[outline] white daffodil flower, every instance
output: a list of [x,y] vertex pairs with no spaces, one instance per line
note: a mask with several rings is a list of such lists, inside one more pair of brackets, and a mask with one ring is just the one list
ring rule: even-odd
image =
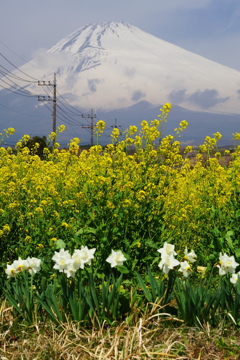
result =
[[67,267],[64,271],[64,272],[68,278],[70,277],[74,278],[76,274],[76,270],[77,271],[74,265],[74,262],[73,261],[69,263]]
[[41,270],[41,259],[40,259],[33,257],[32,258],[28,257],[26,260],[27,270],[31,275],[33,275],[37,273],[37,272]]
[[164,255],[161,260],[158,266],[166,274],[168,274],[169,270],[174,268],[175,266],[179,265],[179,261],[175,259],[173,253],[169,254],[171,255]]
[[178,254],[174,251],[175,245],[170,244],[166,242],[165,242],[163,247],[157,250],[162,256],[169,255],[176,255]]
[[77,271],[78,268],[84,269],[84,264],[91,265],[91,261],[94,259],[94,254],[96,250],[95,248],[89,250],[87,246],[81,246],[81,250],[77,249],[75,250],[72,256],[73,261],[73,265]]
[[184,277],[188,277],[189,276],[191,272],[191,268],[188,262],[186,261],[182,262],[180,262],[180,267],[179,272],[182,272],[184,276]]
[[225,252],[223,256],[221,252],[219,258],[219,265],[216,266],[219,268],[219,275],[221,276],[227,274],[225,273],[229,273],[234,274],[236,267],[240,264],[236,262],[234,256],[228,256]]
[[116,266],[123,265],[123,262],[127,260],[124,256],[122,252],[119,250],[120,251],[116,251],[112,250],[110,256],[105,260],[110,263],[112,268]]
[[5,270],[5,274],[6,273],[8,278],[10,278],[16,276],[18,272],[17,271],[16,267],[12,264],[11,265],[7,264],[7,269]]
[[41,270],[40,269],[41,260],[33,257],[33,258],[28,257],[26,260],[19,258],[16,260],[10,265],[8,263],[6,271],[4,272],[7,274],[8,278],[12,277],[18,274],[19,272],[27,270],[31,275],[37,274],[35,273]]
[[193,251],[195,250],[190,250],[192,251],[188,252],[188,248],[186,246],[184,253],[184,259],[192,263],[196,261],[196,259],[195,259],[197,256],[195,252]]
[[53,268],[59,270],[59,272],[64,272],[66,271],[68,267],[73,261],[69,252],[69,251],[62,249],[58,252],[54,251],[54,255],[51,259],[55,261],[55,266],[54,264]]
[[12,265],[12,266],[16,268],[16,271],[17,273],[22,271],[26,270],[28,265],[27,266],[27,261],[22,259],[19,256],[18,260],[15,260]]
[[240,277],[240,272],[232,274],[232,278],[231,276],[230,281],[232,283],[236,286],[238,282],[238,280]]

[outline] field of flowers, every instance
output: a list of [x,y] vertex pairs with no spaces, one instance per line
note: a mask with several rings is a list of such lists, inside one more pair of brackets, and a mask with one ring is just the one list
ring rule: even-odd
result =
[[[81,150],[79,138],[72,139],[67,150],[60,150],[56,133],[49,134],[53,145],[44,149],[42,155],[38,156],[38,143],[29,149],[26,145],[30,137],[25,134],[14,149],[0,147],[0,239],[1,243],[0,296],[12,306],[12,311],[23,320],[31,323],[38,318],[43,321],[47,318],[56,322],[70,319],[83,322],[87,325],[126,319],[130,321],[146,310],[147,304],[157,303],[172,321],[182,321],[191,326],[208,322],[216,326],[220,318],[225,318],[235,325],[240,325],[240,283],[239,279],[240,247],[240,148],[237,144],[240,134],[233,134],[235,149],[233,153],[225,152],[225,157],[229,157],[229,165],[225,165],[217,146],[221,136],[219,132],[205,138],[204,144],[200,146],[193,166],[191,159],[192,147],[188,146],[181,152],[180,134],[189,125],[183,119],[172,135],[161,138],[162,128],[172,107],[165,103],[158,118],[150,122],[142,121],[141,129],[131,125],[124,133],[124,140],[120,140],[120,132],[116,127],[112,133],[112,143],[104,147],[99,145],[105,124],[102,120],[97,123],[95,130],[97,144],[88,150]],[[15,131],[11,128],[3,132],[2,140]],[[58,132],[64,131],[64,126],[60,126]]]

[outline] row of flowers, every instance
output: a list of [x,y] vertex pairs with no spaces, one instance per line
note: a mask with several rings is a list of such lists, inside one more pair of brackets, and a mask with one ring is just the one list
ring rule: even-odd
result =
[[[52,259],[55,263],[53,268],[61,272],[65,273],[67,277],[75,277],[77,270],[84,269],[84,265],[91,265],[96,249],[90,249],[86,246],[81,246],[81,249],[75,249],[72,255],[71,255],[68,250],[61,249],[58,253],[56,250]],[[164,274],[168,274],[170,270],[173,270],[176,266],[180,266],[178,271],[182,273],[184,277],[188,277],[192,271],[191,265],[196,261],[197,256],[193,249],[189,253],[187,246],[184,251],[184,261],[180,262],[175,257],[177,254],[175,250],[175,245],[165,242],[163,247],[157,250],[161,255],[161,260],[158,266],[162,270]],[[5,272],[9,278],[13,277],[22,271],[27,271],[32,275],[36,274],[37,272],[41,270],[41,260],[34,257],[29,257],[24,260],[19,258],[11,264],[8,264]],[[228,273],[233,275],[232,276],[229,281],[236,284],[240,275],[240,271],[235,273],[236,269],[239,264],[235,260],[234,256],[228,256],[225,252],[224,254],[220,253],[218,266],[219,270],[219,275],[222,276]],[[127,260],[121,250],[116,251],[112,250],[106,261],[110,264],[112,268],[114,267],[123,265],[123,262]]]
[[[159,264],[160,269],[166,274],[172,269],[177,266],[180,265],[179,271],[183,273],[184,277],[188,277],[192,271],[190,263],[195,263],[197,256],[192,249],[189,253],[187,247],[185,248],[184,255],[184,261],[180,262],[174,257],[178,254],[175,251],[175,246],[171,244],[165,242],[163,247],[157,251],[161,254],[161,260]],[[223,255],[220,251],[219,259],[219,263],[216,265],[219,269],[219,275],[222,276],[228,273],[233,275],[229,280],[234,284],[236,284],[240,275],[240,271],[237,273],[235,273],[236,269],[239,264],[235,260],[234,256],[228,256],[225,252]]]
[[[90,249],[86,246],[82,246],[81,249],[76,249],[72,255],[70,254],[68,250],[61,249],[58,253],[56,250],[52,259],[56,264],[52,267],[60,272],[66,273],[67,277],[75,277],[76,271],[79,269],[84,269],[84,265],[91,265],[91,263],[94,258],[95,248]],[[36,274],[37,272],[41,270],[41,259],[33,257],[32,258],[28,257],[28,258],[24,260],[19,257],[18,260],[14,260],[12,264],[8,264],[5,272],[9,278],[13,277],[22,271],[28,271],[32,275]],[[112,250],[111,255],[105,260],[113,267],[123,265],[123,262],[127,260],[123,254],[120,250],[116,251]]]

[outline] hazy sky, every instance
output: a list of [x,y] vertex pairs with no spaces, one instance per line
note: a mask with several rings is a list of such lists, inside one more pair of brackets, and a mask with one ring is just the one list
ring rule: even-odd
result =
[[100,0],[0,0],[1,10],[0,35],[0,52],[15,64],[19,66],[30,60],[38,49],[48,49],[62,38],[86,24],[111,21],[125,21],[155,36],[227,66],[240,70],[240,0],[234,0]]

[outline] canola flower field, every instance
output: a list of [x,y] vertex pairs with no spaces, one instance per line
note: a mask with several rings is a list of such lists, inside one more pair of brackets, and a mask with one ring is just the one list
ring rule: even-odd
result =
[[[64,313],[71,314],[75,320],[84,320],[84,310],[92,320],[95,313],[104,320],[114,321],[117,317],[123,318],[131,313],[131,303],[137,304],[157,301],[164,298],[163,305],[168,306],[169,312],[191,325],[199,320],[206,321],[218,313],[227,314],[236,325],[240,324],[240,288],[239,284],[240,240],[240,148],[237,144],[240,134],[233,134],[235,149],[233,153],[226,151],[224,155],[230,159],[226,166],[216,144],[221,137],[219,132],[205,138],[192,164],[190,156],[192,149],[189,145],[181,152],[180,136],[189,124],[183,119],[172,135],[161,138],[162,129],[172,106],[167,103],[160,109],[161,114],[152,122],[142,121],[140,129],[132,125],[125,132],[124,140],[119,141],[119,129],[115,128],[111,134],[112,143],[103,147],[99,143],[106,124],[102,120],[96,124],[95,131],[97,144],[88,150],[81,150],[80,138],[71,139],[68,150],[61,150],[54,132],[48,138],[53,141],[51,147],[46,147],[40,157],[37,143],[31,148],[26,146],[30,136],[25,135],[17,143],[15,149],[0,147],[0,232],[1,250],[0,282],[1,296],[6,297],[19,316],[31,322],[36,309],[43,308],[52,320],[56,317],[62,321],[66,320]],[[69,264],[73,265],[71,254],[76,254],[77,248],[80,253],[75,257],[79,267],[69,268]],[[195,306],[198,300],[199,306],[194,318],[189,318],[189,310]],[[13,133],[14,129],[10,128],[2,134],[2,141]],[[220,282],[217,289],[212,286],[216,279]],[[31,267],[29,278],[24,270]],[[64,126],[59,126],[57,133],[64,131]],[[193,303],[187,304],[186,297],[191,298]],[[134,146],[135,152],[130,155],[130,150]],[[204,292],[202,304],[199,300]],[[67,293],[72,305],[66,299]],[[209,278],[214,279],[210,284]]]

